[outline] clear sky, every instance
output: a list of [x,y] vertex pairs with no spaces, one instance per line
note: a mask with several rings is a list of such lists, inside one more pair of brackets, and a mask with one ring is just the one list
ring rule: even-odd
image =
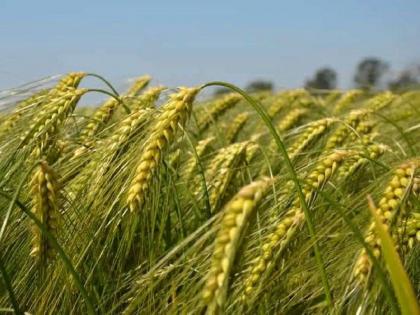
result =
[[74,0],[68,1],[0,0],[0,90],[50,75],[79,70],[100,73],[119,86],[123,86],[128,78],[147,73],[152,75],[158,83],[169,86],[194,85],[213,80],[223,80],[242,85],[253,79],[263,78],[271,80],[280,88],[300,86],[318,67],[331,66],[339,73],[339,87],[349,88],[356,64],[365,56],[377,56],[390,63],[393,70],[397,71],[413,63],[420,63],[420,1],[416,0],[290,1],[198,1],[140,1]]

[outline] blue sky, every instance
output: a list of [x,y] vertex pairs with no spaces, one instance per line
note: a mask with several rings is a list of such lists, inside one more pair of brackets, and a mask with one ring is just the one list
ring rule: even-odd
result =
[[213,80],[223,80],[242,85],[253,79],[262,78],[272,80],[277,88],[298,87],[319,67],[330,66],[338,71],[340,87],[349,88],[356,64],[365,56],[378,56],[390,63],[394,72],[413,63],[420,63],[420,1],[358,1],[147,1],[78,1],[38,1],[0,0],[0,91],[45,76],[79,70],[99,73],[110,79],[117,87],[126,84],[128,78],[147,73],[155,77],[155,82],[169,86],[194,85]]

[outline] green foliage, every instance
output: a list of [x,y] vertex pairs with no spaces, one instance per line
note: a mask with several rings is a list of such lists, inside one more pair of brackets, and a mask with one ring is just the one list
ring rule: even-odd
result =
[[246,87],[246,89],[247,91],[252,93],[252,92],[271,91],[273,90],[273,86],[274,87],[272,82],[264,80],[257,80],[250,82]]
[[357,87],[362,88],[369,89],[377,87],[380,80],[383,75],[388,69],[388,64],[381,60],[377,58],[373,57],[369,57],[364,59],[358,64],[355,76],[354,81]]
[[305,87],[307,88],[320,89],[326,89],[328,90],[336,88],[337,82],[337,76],[336,71],[330,68],[322,68],[318,70],[317,70],[313,78],[309,80],[305,83]]

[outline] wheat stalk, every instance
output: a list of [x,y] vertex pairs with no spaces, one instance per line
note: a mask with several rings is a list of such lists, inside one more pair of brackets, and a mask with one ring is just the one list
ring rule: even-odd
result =
[[397,99],[397,95],[396,95],[389,91],[386,91],[375,96],[366,101],[366,103],[365,107],[370,109],[376,112],[381,110],[390,105],[394,101]]
[[[244,289],[242,299],[244,302],[255,292],[255,288],[266,270],[272,267],[275,262],[273,259],[275,252],[278,256],[283,251],[290,242],[304,222],[305,217],[300,205],[300,198],[295,198],[292,207],[288,210],[274,229],[265,239],[261,249],[262,253],[255,259],[248,275],[244,281]],[[317,191],[323,188],[335,172],[339,166],[350,153],[346,151],[337,151],[322,160],[307,177],[303,188],[303,192],[306,202],[311,206]]]
[[84,95],[88,90],[86,89],[77,89],[69,88],[64,92],[56,92],[55,96],[51,100],[39,114],[22,138],[22,146],[27,145],[32,139],[36,139],[40,145],[38,148],[39,152],[35,155],[39,156],[49,144],[49,140],[52,140],[54,135],[63,122],[73,111],[77,103],[83,94]]
[[30,111],[32,107],[36,107],[43,102],[48,94],[48,90],[42,90],[37,92],[29,97],[21,101],[17,104],[15,109],[12,113],[8,114],[0,126],[0,134],[7,133],[13,130],[16,125],[18,124],[24,113]]
[[340,147],[347,139],[350,133],[352,132],[350,128],[354,129],[372,113],[372,111],[368,109],[361,110],[357,109],[352,111],[346,116],[344,121],[333,133],[327,140],[325,147],[326,150],[329,150]]
[[277,128],[280,132],[284,132],[288,130],[298,123],[299,120],[306,114],[307,114],[308,110],[304,108],[295,108],[289,112],[289,114],[282,119],[277,126]]
[[219,204],[223,199],[227,188],[231,180],[237,172],[239,167],[240,163],[244,161],[246,149],[248,142],[241,143],[237,143],[229,146],[227,152],[225,152],[223,159],[218,168],[217,174],[213,179],[209,188],[210,192],[210,203],[214,212],[218,208]]
[[[406,195],[410,193],[410,187],[412,184],[412,179],[415,171],[420,165],[420,160],[412,160],[414,161],[405,162],[396,169],[393,176],[386,187],[380,200],[376,211],[381,218],[385,226],[390,230],[395,221],[395,218],[398,214],[398,210]],[[353,272],[353,277],[361,283],[365,283],[368,279],[372,266],[372,264],[365,249],[362,249],[356,260],[355,266]],[[381,245],[379,240],[375,233],[375,226],[372,220],[368,228],[365,238],[365,242],[372,247],[372,252],[377,259],[381,256]]]
[[116,152],[116,150],[123,146],[128,140],[133,133],[139,130],[151,117],[155,110],[150,108],[144,108],[146,109],[141,109],[131,114],[120,122],[115,130],[111,136],[105,141],[104,146],[108,154],[112,154]]
[[394,240],[399,245],[397,246],[402,246],[404,250],[409,250],[413,248],[416,242],[420,242],[420,213],[414,211],[409,218],[405,221],[400,223],[392,235]]
[[228,129],[226,133],[226,143],[230,144],[236,141],[238,135],[242,129],[245,125],[249,118],[250,117],[248,113],[239,113],[233,120]]
[[220,229],[216,237],[211,265],[203,292],[203,298],[208,307],[207,314],[219,314],[223,311],[228,289],[229,279],[235,258],[241,241],[241,237],[249,224],[249,220],[259,203],[270,186],[271,181],[267,177],[243,187],[224,208],[222,221],[220,225]]
[[[97,109],[93,115],[91,120],[81,132],[80,137],[81,141],[87,144],[94,137],[111,119],[113,114],[117,108],[121,103],[118,99],[113,98],[109,98],[106,102]],[[122,99],[133,97],[142,89],[148,84],[151,79],[149,76],[145,76],[139,78],[128,90],[123,96]],[[152,99],[155,95],[156,91],[153,91]]]
[[333,112],[336,114],[341,112],[363,95],[363,91],[361,90],[350,90],[342,95],[338,101],[336,103]]
[[267,112],[270,118],[272,119],[281,111],[292,103],[296,97],[297,96],[293,95],[292,91],[285,91],[278,94],[268,109]]
[[53,93],[58,92],[65,92],[68,88],[72,89],[73,88],[74,89],[78,87],[82,79],[86,76],[86,72],[70,72],[62,78],[60,80],[52,90],[51,92]]
[[162,114],[158,116],[156,124],[147,140],[141,157],[137,165],[136,170],[128,191],[127,200],[127,204],[131,212],[137,212],[141,208],[145,201],[146,194],[153,178],[153,174],[158,168],[161,162],[162,154],[169,144],[173,139],[178,128],[178,124],[183,126],[189,117],[194,99],[199,90],[196,88],[181,88],[179,92],[171,97],[168,103],[164,106]]
[[134,82],[128,89],[125,94],[128,97],[133,97],[135,96],[148,85],[152,78],[148,75],[144,75],[137,78]]
[[158,99],[162,91],[166,90],[165,89],[164,87],[158,86],[159,87],[154,87],[150,88],[147,90],[142,94],[133,98],[129,103],[129,104],[133,111],[136,111],[140,109],[149,108],[153,108],[155,105],[155,103]]
[[257,133],[259,134],[253,134],[250,138],[249,143],[246,148],[246,157],[245,159],[247,164],[250,164],[257,155],[257,154],[261,149],[261,147],[259,143],[258,142],[263,135],[262,133]]
[[[196,154],[199,159],[203,157],[202,156],[206,154],[206,153],[209,149],[211,145],[215,140],[217,138],[213,137],[209,137],[207,138],[199,141],[196,146],[195,148]],[[192,178],[197,167],[198,163],[196,156],[192,153],[190,157],[187,161],[186,164],[184,171],[184,176],[186,180],[188,180]]]
[[[60,206],[59,202],[60,196],[60,190],[55,173],[52,168],[48,165],[46,161],[41,161],[30,182],[32,201],[32,211],[37,218],[44,224],[50,233],[56,236],[60,218]],[[49,245],[46,237],[42,233],[38,226],[34,225],[33,228],[32,249],[30,255],[37,258],[40,263],[44,264],[53,257],[53,252]]]
[[385,151],[390,149],[386,145],[380,144],[370,143],[366,148],[362,148],[359,153],[358,153],[352,158],[346,160],[340,168],[338,174],[337,178],[337,182],[345,181],[345,180],[350,178],[357,170],[361,168],[365,165],[369,163],[370,159],[375,160],[385,153]]
[[331,107],[333,104],[335,105],[338,99],[342,97],[343,95],[342,91],[338,90],[331,90],[326,95],[323,100],[323,106],[327,107]]
[[207,115],[205,115],[203,119],[198,122],[199,131],[202,133],[223,114],[229,109],[236,105],[242,98],[240,95],[234,94],[230,94],[219,99],[214,102],[211,106]]
[[293,144],[288,150],[289,158],[293,159],[300,153],[312,142],[323,134],[334,120],[329,118],[325,118],[311,123],[306,127],[304,132],[299,136]]

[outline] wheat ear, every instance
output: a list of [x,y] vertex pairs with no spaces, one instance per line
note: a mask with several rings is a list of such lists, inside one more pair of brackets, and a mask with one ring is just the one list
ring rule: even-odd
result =
[[298,123],[298,122],[308,111],[307,109],[303,108],[295,108],[286,116],[281,120],[277,126],[277,128],[280,132],[284,132],[288,130]]
[[289,156],[292,160],[301,152],[312,142],[317,138],[321,136],[326,131],[329,126],[333,121],[333,119],[327,118],[313,122],[309,124],[307,128],[305,128],[304,132],[300,135],[288,150]]
[[[293,203],[292,207],[286,212],[284,216],[276,226],[273,232],[268,235],[262,247],[262,251],[261,255],[257,257],[252,266],[250,273],[246,278],[244,282],[244,291],[241,299],[245,301],[255,292],[255,288],[258,284],[265,271],[273,266],[275,252],[277,256],[284,250],[304,222],[305,217],[300,205],[300,201],[297,197]],[[306,179],[303,191],[307,203],[311,206],[317,191],[322,189],[336,171],[338,167],[349,154],[347,151],[337,151],[322,160],[309,175]]]
[[234,119],[229,127],[227,131],[226,138],[226,143],[230,144],[231,143],[236,142],[237,137],[240,132],[243,128],[250,117],[248,113],[239,113]]
[[420,242],[420,213],[414,211],[407,220],[399,224],[396,230],[392,235],[394,240],[398,246],[398,247],[402,246],[403,250],[410,250],[414,247],[416,242]]
[[240,95],[234,94],[230,94],[219,99],[212,103],[209,110],[208,114],[204,116],[204,118],[198,122],[199,131],[202,133],[215,121],[224,113],[229,109],[236,105],[242,98]]
[[[420,160],[412,160],[414,161],[405,162],[396,169],[393,176],[386,187],[383,193],[376,211],[381,218],[385,226],[390,230],[394,223],[400,206],[406,195],[410,193],[410,187],[412,183],[412,179],[416,170],[420,165]],[[368,279],[372,266],[371,261],[365,249],[363,249],[358,256],[355,265],[353,272],[353,277],[361,283],[365,283]],[[368,228],[365,238],[365,242],[372,247],[372,251],[376,258],[381,257],[381,246],[379,238],[375,235],[375,226],[372,220]]]
[[223,216],[219,231],[216,237],[211,265],[203,292],[203,298],[208,307],[208,314],[219,314],[223,311],[228,289],[229,279],[233,265],[241,240],[241,238],[249,223],[250,218],[270,186],[270,180],[265,178],[252,183],[242,188],[224,208],[223,212]]
[[[217,138],[213,137],[210,137],[199,141],[196,146],[195,149],[197,157],[200,158],[208,151],[211,145],[215,140]],[[191,155],[187,161],[186,164],[184,172],[184,176],[186,180],[188,180],[192,178],[196,169],[198,165],[198,162],[196,157],[193,153]]]
[[341,112],[363,95],[363,91],[361,90],[350,90],[342,95],[336,103],[333,112],[336,114]]
[[[60,220],[59,204],[60,196],[60,191],[56,176],[52,168],[45,161],[41,161],[33,176],[30,183],[32,200],[32,211],[37,218],[43,223],[50,233],[56,236],[58,227]],[[36,257],[41,264],[45,264],[47,260],[52,258],[53,256],[52,248],[49,246],[48,241],[38,226],[33,225],[33,234],[31,256]]]
[[177,94],[171,96],[170,100],[164,107],[161,115],[157,117],[157,121],[150,135],[145,144],[143,152],[137,165],[135,173],[128,190],[127,204],[131,212],[137,212],[141,208],[145,201],[147,191],[148,191],[155,172],[159,167],[161,162],[162,154],[174,137],[179,125],[184,126],[191,113],[192,104],[196,95],[200,90],[197,88],[181,88]]
[[[91,120],[80,133],[80,137],[81,141],[87,144],[92,138],[96,134],[111,120],[113,114],[118,107],[121,103],[120,101],[114,98],[109,98],[105,103],[98,108],[94,113]],[[134,97],[138,91],[145,87],[149,82],[151,78],[149,76],[145,76],[140,78],[129,89],[122,97],[122,99]]]
[[244,161],[246,149],[248,142],[244,142],[242,143],[238,143],[231,145],[226,153],[222,162],[219,166],[217,174],[213,179],[209,188],[210,192],[210,203],[214,212],[217,209],[225,194],[227,188],[231,180],[238,170],[240,163]]
[[51,135],[55,134],[57,129],[68,116],[68,115],[72,113],[77,103],[83,94],[84,95],[88,90],[86,89],[77,89],[69,88],[64,92],[58,92],[38,115],[34,122],[29,128],[22,138],[22,145],[26,145],[33,139],[39,139],[43,143],[47,143]]
[[361,110],[357,109],[359,110],[354,110],[349,113],[345,118],[344,123],[338,126],[331,136],[327,140],[325,148],[327,150],[329,150],[340,147],[347,139],[350,133],[352,132],[350,128],[354,129],[372,113],[372,110],[366,109]]

